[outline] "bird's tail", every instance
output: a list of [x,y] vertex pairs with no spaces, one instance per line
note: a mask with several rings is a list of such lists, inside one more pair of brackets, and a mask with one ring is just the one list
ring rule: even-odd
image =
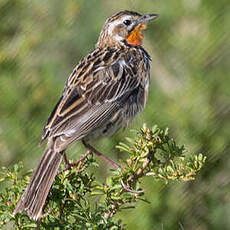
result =
[[17,204],[15,209],[13,213],[14,215],[21,211],[25,210],[30,218],[36,220],[41,216],[43,207],[44,205],[50,189],[52,185],[58,169],[62,159],[63,152],[57,152],[53,150],[53,146],[51,147],[47,147],[35,171],[34,172],[30,182]]

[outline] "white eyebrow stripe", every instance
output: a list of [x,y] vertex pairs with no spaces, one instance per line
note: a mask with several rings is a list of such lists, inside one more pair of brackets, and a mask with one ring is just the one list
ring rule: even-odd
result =
[[131,18],[131,16],[125,16],[123,17],[119,20],[117,20],[113,22],[109,25],[108,32],[109,35],[112,35],[113,31],[116,26],[120,24],[124,21]]

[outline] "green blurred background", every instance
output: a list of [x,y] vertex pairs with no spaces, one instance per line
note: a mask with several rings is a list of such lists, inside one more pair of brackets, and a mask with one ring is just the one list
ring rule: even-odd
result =
[[[230,229],[230,101],[230,5],[229,0],[180,0],[172,1],[150,0],[118,0],[114,1],[102,0],[54,0],[50,1],[0,0],[0,166],[10,166],[19,161],[23,161],[26,169],[35,168],[45,146],[38,148],[42,128],[50,112],[61,94],[65,81],[78,61],[94,48],[97,38],[106,18],[120,10],[126,9],[133,10],[143,13],[157,13],[161,16],[149,25],[145,33],[144,46],[152,58],[150,94],[146,109],[136,120],[132,127],[136,129],[142,126],[144,122],[150,127],[157,123],[161,128],[168,127],[178,143],[185,144],[189,151],[196,153],[203,152],[207,157],[207,163],[195,182],[166,184],[148,179],[143,180],[143,186],[146,192],[146,196],[151,204],[140,202],[136,209],[128,210],[118,214],[123,220],[128,230],[135,229],[151,230],[160,229],[184,229],[195,230]],[[97,148],[106,153],[116,160],[126,156],[115,149],[115,145],[125,137],[135,135],[129,130],[117,134],[110,140],[104,139],[96,143]],[[78,159],[85,150],[79,142],[68,150],[69,158]],[[102,182],[109,171],[104,162],[99,160],[100,168],[96,170]]]

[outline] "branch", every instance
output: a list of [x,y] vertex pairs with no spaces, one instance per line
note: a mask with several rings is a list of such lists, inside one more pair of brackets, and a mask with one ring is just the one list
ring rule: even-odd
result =
[[[143,199],[144,192],[140,185],[140,181],[144,176],[149,176],[154,180],[163,180],[167,183],[172,180],[183,181],[193,180],[204,164],[205,158],[202,154],[196,155],[189,154],[183,146],[178,146],[173,139],[169,137],[168,130],[161,130],[156,126],[151,129],[144,126],[137,134],[136,139],[126,138],[126,143],[120,143],[117,147],[122,151],[126,152],[128,156],[126,160],[121,162],[121,168],[111,171],[111,175],[107,177],[105,183],[98,182],[94,174],[87,171],[89,167],[98,167],[98,166],[91,153],[87,152],[76,162],[64,165],[56,177],[48,198],[44,216],[38,224],[29,219],[24,213],[20,213],[13,217],[12,213],[16,204],[29,181],[29,176],[31,172],[19,177],[19,174],[22,170],[22,164],[17,165],[11,170],[4,167],[0,170],[0,183],[7,183],[6,189],[0,192],[0,228],[12,221],[16,229],[31,228],[43,229],[66,226],[70,229],[81,229],[82,226],[87,226],[88,228],[109,229],[116,226],[116,229],[124,229],[120,221],[113,218],[117,211],[127,208],[134,207],[136,202]],[[97,196],[95,200],[91,197]]]

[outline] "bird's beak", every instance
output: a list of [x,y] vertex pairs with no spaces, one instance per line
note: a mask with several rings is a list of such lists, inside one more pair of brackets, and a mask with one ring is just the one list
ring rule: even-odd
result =
[[147,26],[146,25],[148,21],[155,19],[158,15],[156,14],[147,14],[142,16],[137,20],[129,34],[126,39],[126,42],[131,45],[138,46],[140,46],[142,43],[143,37],[143,33],[142,35],[141,30],[145,30]]
[[147,14],[142,16],[138,19],[137,24],[145,24],[149,21],[154,19],[158,17],[158,14]]

